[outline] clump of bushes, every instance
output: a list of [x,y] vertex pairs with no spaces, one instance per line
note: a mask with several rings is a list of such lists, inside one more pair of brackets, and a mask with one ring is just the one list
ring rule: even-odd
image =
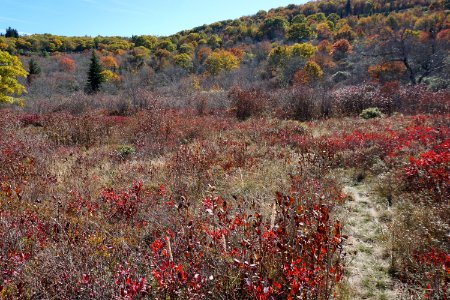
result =
[[254,88],[248,89],[243,89],[239,87],[234,87],[230,92],[228,96],[232,101],[232,108],[235,113],[237,119],[241,120],[245,120],[252,116],[259,114],[263,111],[266,105],[267,101],[267,96],[259,89]]
[[120,145],[116,150],[117,156],[122,159],[125,159],[132,155],[136,152],[135,148],[131,145]]
[[435,76],[431,77],[429,77],[424,79],[424,83],[427,85],[428,89],[434,92],[448,88],[450,84],[449,80]]
[[82,146],[88,148],[92,147],[97,144],[104,143],[110,138],[112,129],[113,127],[118,126],[114,118],[108,116],[96,115],[87,115],[80,117],[65,113],[54,113],[44,118],[42,122],[44,132],[48,139],[57,145],[72,146]]
[[364,119],[369,119],[378,118],[382,116],[382,112],[376,107],[373,107],[365,109],[361,112],[360,117]]
[[25,114],[19,117],[20,124],[25,127],[28,126],[42,127],[41,117],[39,115],[35,114]]

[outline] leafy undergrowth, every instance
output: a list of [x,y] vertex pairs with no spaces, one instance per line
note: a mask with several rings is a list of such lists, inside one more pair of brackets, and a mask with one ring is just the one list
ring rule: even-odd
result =
[[185,112],[170,110],[150,110],[126,117],[105,116],[100,113],[78,117],[57,113],[46,115],[23,115],[3,110],[0,122],[0,238],[0,297],[7,299],[61,298],[136,299],[149,298],[180,299],[321,299],[344,298],[347,255],[346,236],[341,234],[348,221],[345,215],[338,219],[336,212],[345,201],[339,176],[341,170],[353,170],[356,182],[372,177],[380,198],[392,205],[392,214],[387,222],[389,239],[379,238],[382,245],[391,255],[390,274],[408,297],[442,299],[448,294],[449,268],[448,217],[449,211],[449,148],[450,132],[447,115],[394,116],[368,120],[349,118],[304,123],[267,118],[251,119],[241,122],[222,114],[198,116]]

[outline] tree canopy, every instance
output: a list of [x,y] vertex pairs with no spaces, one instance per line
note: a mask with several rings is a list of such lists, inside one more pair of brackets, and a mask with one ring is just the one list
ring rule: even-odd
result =
[[16,103],[21,104],[22,99],[18,98],[21,94],[25,92],[25,87],[18,82],[17,77],[27,77],[28,73],[24,68],[18,57],[10,55],[10,54],[4,51],[0,51],[0,103]]

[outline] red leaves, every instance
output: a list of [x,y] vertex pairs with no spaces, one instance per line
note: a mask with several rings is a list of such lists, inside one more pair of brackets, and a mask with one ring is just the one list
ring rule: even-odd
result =
[[[425,291],[424,297],[427,299],[431,298],[434,299],[448,299],[448,288],[450,272],[450,254],[441,250],[433,248],[431,248],[424,251],[416,251],[413,256],[413,260],[417,265],[415,266],[417,274],[424,275],[416,282],[411,282],[412,284],[416,284],[422,287]],[[410,281],[415,281],[415,278],[410,278]]]
[[164,185],[160,185],[158,194],[162,197],[164,197],[166,192],[166,187]]
[[80,280],[81,285],[82,284],[86,284],[85,285],[89,284],[90,280],[90,275],[88,274],[82,274],[82,276]]
[[183,282],[187,280],[187,277],[181,265],[176,265],[175,268],[176,274],[177,272],[178,279],[182,282]]
[[102,193],[102,201],[105,203],[110,205],[110,217],[131,219],[138,213],[139,206],[142,201],[142,182],[135,181],[132,188],[127,191],[116,192],[112,189],[105,189]]
[[[188,297],[210,293],[237,293],[238,286],[244,286],[239,295],[262,299],[285,298],[289,295],[302,298],[323,295],[327,289],[325,282],[331,287],[342,275],[343,269],[340,263],[340,248],[342,241],[340,237],[340,222],[332,222],[329,214],[334,201],[325,198],[333,196],[340,197],[340,193],[336,192],[329,193],[319,182],[307,183],[309,190],[295,193],[291,196],[278,193],[276,204],[277,220],[276,225],[271,228],[271,220],[255,207],[242,208],[229,205],[223,198],[210,196],[203,198],[197,214],[181,213],[175,206],[167,207],[161,201],[154,203],[153,211],[163,210],[167,218],[174,218],[173,223],[152,232],[145,256],[147,260],[146,265],[149,283],[147,288],[157,295],[170,294]],[[120,294],[123,298],[141,293],[142,289],[138,279],[143,277],[131,272],[122,275],[119,285]],[[109,199],[123,199],[122,193],[116,192],[104,196]],[[309,192],[317,194],[317,198],[322,204],[312,205],[316,198],[309,200]],[[228,282],[228,276],[241,278],[243,282]],[[142,193],[141,203],[147,203],[146,197],[151,194]],[[111,200],[107,202],[115,205],[116,201]],[[128,190],[137,192],[139,188]]]
[[[30,253],[15,251],[11,251],[8,253],[0,253],[0,295],[4,295],[4,291],[6,286],[11,283],[13,278],[18,277],[20,278],[20,275],[25,264],[31,257]],[[19,289],[16,296],[20,296],[21,292],[20,288]],[[20,282],[16,286],[20,287]]]
[[41,127],[42,125],[42,123],[41,116],[36,114],[24,114],[23,116],[22,114],[19,118],[20,123],[25,127],[28,126],[32,126]]
[[145,276],[138,279],[134,279],[129,268],[124,268],[121,264],[116,272],[115,279],[115,285],[119,288],[119,292],[121,299],[133,299],[137,295],[145,295],[147,292],[147,284]]
[[184,271],[182,266],[171,261],[163,260],[156,263],[155,267],[151,273],[154,279],[158,284],[160,290],[168,290],[172,292],[176,290],[182,286],[188,279],[187,275]]
[[66,212],[70,214],[80,214],[86,212],[90,214],[95,214],[99,206],[98,204],[89,199],[84,198],[75,191],[71,191],[70,193],[69,202],[67,205]]
[[210,210],[211,210],[211,212],[214,207],[212,199],[208,197],[207,197],[202,200],[202,205],[203,205],[205,209]]
[[161,240],[157,239],[159,240],[155,240],[150,246],[151,249],[153,253],[156,253],[165,246],[165,243]]
[[448,195],[450,187],[450,140],[447,140],[436,146],[435,146],[433,150],[429,150],[421,154],[418,158],[410,157],[408,166],[404,168],[405,174],[410,183],[410,186],[416,189],[422,190],[424,189],[432,191],[435,195],[435,199],[445,199],[445,196]]

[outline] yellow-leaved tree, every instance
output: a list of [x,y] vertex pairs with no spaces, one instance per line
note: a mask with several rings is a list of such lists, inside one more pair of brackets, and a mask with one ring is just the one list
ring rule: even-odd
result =
[[206,67],[208,72],[213,76],[217,75],[222,71],[230,71],[239,67],[240,60],[232,53],[228,51],[222,50],[216,50],[209,55],[205,62]]
[[115,73],[110,70],[104,70],[100,72],[102,73],[101,74],[104,80],[104,81],[108,82],[113,81],[111,82],[116,82],[116,83],[120,82],[121,78],[118,74]]
[[17,77],[26,77],[28,74],[23,67],[21,62],[18,57],[10,55],[9,53],[4,51],[0,51],[0,103],[15,103],[22,104],[22,100],[18,97],[25,91],[25,87],[17,81]]

